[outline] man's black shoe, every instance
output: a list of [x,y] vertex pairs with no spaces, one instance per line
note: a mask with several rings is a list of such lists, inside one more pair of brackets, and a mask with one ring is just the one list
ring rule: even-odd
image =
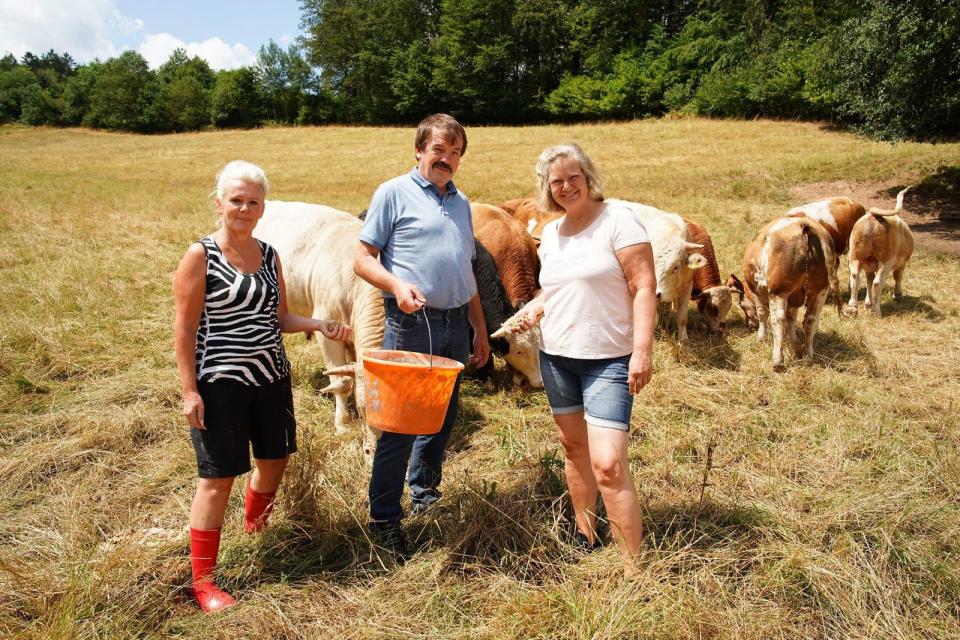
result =
[[391,553],[398,564],[404,564],[406,560],[410,557],[406,539],[400,521],[393,522],[371,522],[369,525],[369,530],[375,544],[379,547]]

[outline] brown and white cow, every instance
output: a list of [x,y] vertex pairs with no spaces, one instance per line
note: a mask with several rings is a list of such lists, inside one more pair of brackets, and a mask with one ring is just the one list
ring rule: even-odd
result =
[[536,198],[529,197],[506,201],[498,206],[523,225],[531,236],[538,242],[542,235],[543,229],[548,223],[561,217],[564,212],[550,212],[540,209],[537,205]]
[[894,278],[894,297],[898,300],[902,295],[902,281],[904,269],[914,250],[914,240],[909,227],[898,215],[902,210],[904,196],[909,186],[898,193],[895,210],[885,210],[872,208],[854,224],[849,242],[850,296],[847,309],[857,314],[861,270],[866,273],[866,295],[865,304],[868,309],[872,308],[876,317],[881,317],[880,296],[888,275],[892,273]]
[[[763,227],[747,248],[744,258],[741,305],[748,320],[758,323],[760,338],[765,338],[768,322],[774,335],[772,361],[774,370],[782,370],[784,366],[783,347],[784,337],[793,347],[796,355],[811,363],[813,355],[813,340],[818,328],[821,311],[829,291],[833,291],[839,307],[839,296],[836,269],[837,261],[831,237],[818,221],[803,215],[792,215],[771,222]],[[805,307],[803,323],[804,343],[800,343],[796,334],[796,316],[800,305]]]
[[786,213],[785,217],[805,216],[817,221],[830,236],[836,258],[846,253],[851,232],[854,225],[866,212],[864,206],[845,196],[829,198],[792,208]]
[[[500,208],[488,204],[472,203],[471,207],[475,238],[492,257],[510,308],[514,313],[535,296],[539,288],[537,279],[539,267],[536,244],[520,223]],[[520,334],[498,331],[499,327],[487,327],[492,332],[491,339],[503,338],[509,341],[509,350],[503,357],[513,371],[522,375],[532,387],[543,387],[539,364],[539,329]],[[514,381],[520,382],[515,372]]]
[[693,242],[703,246],[696,251],[706,259],[706,265],[693,271],[693,286],[690,299],[696,301],[698,310],[705,320],[711,333],[718,334],[725,329],[725,318],[732,305],[732,288],[721,281],[720,272],[710,236],[703,226],[689,219],[683,218]]
[[607,199],[611,203],[620,203],[631,209],[635,217],[644,227],[651,242],[654,258],[657,286],[657,298],[660,303],[669,303],[677,325],[677,333],[678,341],[682,342],[687,339],[687,322],[689,303],[693,286],[693,272],[706,265],[706,259],[697,252],[703,245],[693,243],[684,220],[678,214],[665,212],[650,206],[629,202]]
[[381,349],[384,332],[384,310],[381,292],[357,276],[352,269],[354,250],[362,223],[351,214],[325,206],[298,202],[267,201],[265,212],[254,231],[256,237],[272,245],[280,255],[289,310],[302,315],[334,319],[350,324],[353,334],[352,341],[336,342],[317,336],[325,364],[328,368],[345,372],[339,375],[330,373],[330,385],[321,390],[335,396],[334,426],[338,433],[346,431],[349,418],[347,399],[351,391],[355,392],[356,405],[363,419],[363,446],[365,455],[372,456],[379,432],[369,427],[364,416],[364,387],[362,380],[354,384],[352,367],[343,365],[357,362],[364,351]]
[[[845,196],[838,196],[824,199],[795,207],[787,211],[785,217],[805,216],[814,220],[828,233],[832,244],[837,267],[839,267],[839,258],[847,251],[850,235],[855,224],[866,212],[864,206]],[[843,313],[838,297],[836,301],[836,307],[838,314],[842,317]]]

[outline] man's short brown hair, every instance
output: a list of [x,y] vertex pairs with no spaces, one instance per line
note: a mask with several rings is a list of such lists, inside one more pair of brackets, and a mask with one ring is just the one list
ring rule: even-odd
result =
[[415,142],[416,149],[423,150],[430,140],[434,130],[439,131],[445,141],[454,144],[457,140],[462,141],[461,156],[466,153],[467,145],[467,137],[464,127],[453,117],[444,113],[437,113],[424,118],[418,125]]

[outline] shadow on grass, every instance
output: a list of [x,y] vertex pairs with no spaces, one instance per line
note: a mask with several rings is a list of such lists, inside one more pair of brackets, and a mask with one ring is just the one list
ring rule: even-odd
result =
[[[516,477],[520,480],[506,491],[495,483],[469,478],[457,485],[445,486],[443,498],[426,513],[408,517],[402,522],[413,554],[410,563],[426,560],[429,552],[445,549],[443,571],[451,573],[506,573],[522,581],[538,583],[559,579],[562,567],[574,552],[566,541],[573,528],[565,508],[562,460],[555,451],[547,453]],[[368,536],[365,522],[359,522],[349,513],[330,518],[328,513],[311,513],[311,500],[303,500],[292,509],[285,523],[266,529],[262,534],[237,539],[232,535],[224,538],[230,542],[220,558],[225,587],[248,591],[264,584],[322,580],[332,585],[356,585],[397,570],[399,566],[388,553],[377,549]]]
[[563,566],[577,558],[577,553],[570,544],[573,528],[563,475],[563,459],[557,448],[543,451],[539,460],[522,463],[509,487],[477,478],[468,478],[458,486],[450,488],[434,511],[410,519],[408,530],[416,547],[423,549],[443,547],[449,551],[443,570],[455,574],[506,574],[519,581],[536,584],[541,584],[561,579]]
[[715,336],[702,332],[694,333],[690,332],[688,336],[688,342],[685,346],[686,353],[691,359],[694,366],[728,370],[739,370],[741,362],[741,354],[730,345],[725,334]]
[[[905,196],[904,206],[906,210],[924,217],[930,217],[933,221],[943,224],[945,229],[956,231],[960,225],[960,166],[941,165],[932,173],[923,177]],[[892,201],[906,185],[894,185],[880,192]]]
[[448,454],[463,451],[470,448],[471,436],[483,427],[485,418],[483,414],[469,402],[464,402],[465,398],[461,395],[459,402],[457,419],[453,427],[446,449]]
[[[919,315],[924,319],[933,323],[942,322],[945,316],[937,308],[933,306],[936,302],[932,296],[916,296],[904,295],[898,300],[888,294],[881,297],[881,305],[882,317],[901,316]],[[862,304],[858,313],[872,318],[872,310],[867,310]]]
[[[830,331],[818,331],[814,338],[814,365],[819,365],[829,366],[833,363],[847,363],[865,359],[873,361],[874,355],[861,346],[849,341],[840,334]],[[798,330],[798,340],[803,341],[802,331]]]
[[[562,581],[567,567],[584,556],[571,542],[574,527],[563,475],[563,459],[557,448],[543,452],[539,460],[527,460],[509,488],[471,477],[456,485],[445,487],[444,497],[427,513],[406,518],[404,525],[413,555],[409,563],[441,561],[441,572],[456,575],[478,575],[501,574],[534,586]],[[228,588],[254,589],[263,584],[321,580],[333,586],[356,586],[398,570],[398,566],[383,552],[381,556],[366,535],[365,525],[347,514],[331,521],[313,514],[294,511],[287,522],[297,523],[268,529],[258,538],[233,546],[224,558],[226,567],[234,557],[234,566],[226,571]],[[645,546],[657,552],[718,548],[747,549],[763,538],[784,537],[775,518],[758,507],[712,503],[709,499],[702,504],[660,504],[644,507]],[[598,528],[608,547],[614,545],[600,508]]]
[[645,508],[644,523],[648,526],[645,535],[650,545],[656,548],[673,547],[688,547],[703,548],[727,546],[736,541],[753,540],[769,536],[779,528],[775,520],[770,514],[755,506],[718,504],[706,499],[701,508],[697,503],[675,504],[663,504]]

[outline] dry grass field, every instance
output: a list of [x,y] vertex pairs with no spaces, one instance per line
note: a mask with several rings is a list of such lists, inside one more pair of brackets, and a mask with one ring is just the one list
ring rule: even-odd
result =
[[[830,638],[960,638],[960,290],[960,257],[920,247],[906,271],[904,300],[884,296],[884,317],[839,317],[825,309],[813,364],[772,373],[769,346],[747,330],[737,308],[726,339],[705,337],[693,313],[690,345],[678,350],[668,331],[657,330],[654,379],[635,405],[630,455],[645,515],[645,559],[639,577],[624,583],[615,547],[577,558],[567,541],[570,529],[560,453],[543,393],[468,383],[449,454],[443,499],[435,510],[405,521],[419,551],[403,568],[379,564],[364,533],[367,470],[359,449],[360,434],[333,435],[333,401],[317,395],[323,366],[315,349],[301,337],[288,338],[301,438],[269,529],[258,538],[242,534],[242,499],[237,488],[228,511],[220,562],[221,581],[242,603],[214,618],[202,615],[189,597],[187,516],[196,467],[180,407],[172,344],[172,273],[187,244],[214,228],[210,192],[215,172],[229,159],[245,158],[265,167],[276,199],[313,201],[358,213],[380,182],[413,166],[413,128],[292,128],[147,137],[89,131],[2,127],[0,139],[0,637],[45,638]],[[793,190],[815,183],[877,184],[876,198],[891,207],[898,185],[928,184],[906,200],[908,210],[927,194],[947,198],[960,164],[960,144],[883,144],[809,124],[678,119],[563,127],[473,128],[457,182],[475,201],[495,202],[532,193],[534,160],[544,146],[568,139],[580,142],[609,177],[608,194],[677,211],[709,226],[724,273],[739,270],[743,249],[761,224],[799,203]]]

